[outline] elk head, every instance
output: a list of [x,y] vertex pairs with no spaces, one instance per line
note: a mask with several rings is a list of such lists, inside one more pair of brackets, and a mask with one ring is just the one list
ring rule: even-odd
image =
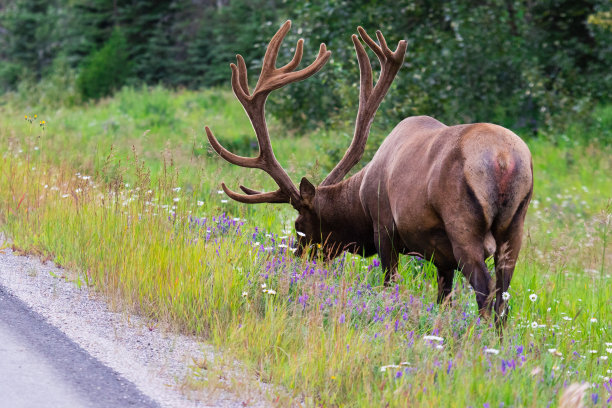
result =
[[[433,261],[438,271],[438,302],[451,295],[454,272],[459,269],[475,290],[477,303],[482,314],[489,315],[494,297],[497,316],[506,316],[505,293],[508,289],[521,245],[524,219],[532,193],[533,177],[530,152],[522,140],[512,132],[497,125],[482,123],[447,126],[432,118],[424,116],[409,117],[400,122],[382,144],[370,163],[348,179],[343,179],[362,156],[375,113],[403,62],[407,44],[401,40],[395,51],[390,50],[379,30],[376,34],[378,44],[359,26],[359,36],[378,58],[382,70],[374,87],[371,65],[363,45],[356,35],[352,36],[360,71],[359,105],[352,142],[344,156],[317,188],[303,177],[298,189],[274,157],[264,115],[265,101],[270,92],[287,84],[305,79],[319,71],[331,55],[322,43],[316,60],[304,69],[295,71],[302,57],[303,39],[298,41],[293,59],[280,69],[275,67],[280,44],[291,26],[288,20],[272,38],[266,51],[260,76],[252,94],[248,87],[246,66],[242,57],[237,55],[237,65],[231,64],[233,90],[251,120],[259,145],[259,155],[254,158],[240,157],[223,148],[206,126],[206,132],[212,148],[225,160],[239,166],[265,170],[279,186],[275,192],[261,192],[240,185],[243,194],[232,191],[223,183],[222,188],[230,198],[243,203],[289,203],[297,210],[298,256],[309,243],[317,244],[329,259],[345,250],[367,256],[379,253],[387,282],[396,274],[399,254],[418,253]],[[496,266],[496,288],[492,286],[491,277],[484,260],[493,253]]]
[[[222,147],[209,128],[205,127],[209,143],[219,155],[230,163],[249,168],[258,168],[268,173],[278,185],[278,190],[271,192],[260,192],[244,186],[239,187],[245,194],[235,193],[222,182],[222,188],[229,197],[243,203],[289,203],[299,212],[296,224],[298,247],[297,255],[301,255],[303,248],[309,244],[319,244],[328,258],[334,257],[357,242],[349,239],[348,243],[340,239],[344,234],[338,234],[337,225],[321,218],[321,203],[318,199],[318,189],[304,177],[298,190],[277,160],[272,149],[264,113],[265,102],[270,92],[290,83],[304,80],[319,71],[332,54],[322,42],[317,58],[310,66],[298,71],[294,71],[301,61],[303,52],[303,38],[298,41],[293,59],[281,68],[276,68],[276,61],[281,43],[291,27],[291,21],[286,21],[270,41],[265,54],[259,79],[253,92],[249,91],[246,66],[242,55],[237,55],[237,64],[231,64],[231,82],[234,93],[243,106],[252,123],[259,145],[259,155],[255,158],[240,157]],[[407,44],[404,40],[400,41],[395,52],[389,49],[381,32],[377,31],[378,45],[361,26],[357,28],[362,39],[378,57],[382,70],[377,83],[373,86],[372,70],[365,49],[356,35],[352,36],[357,55],[361,76],[359,104],[353,141],[342,159],[322,182],[320,187],[332,185],[340,181],[362,157],[372,122],[378,108],[403,62]]]

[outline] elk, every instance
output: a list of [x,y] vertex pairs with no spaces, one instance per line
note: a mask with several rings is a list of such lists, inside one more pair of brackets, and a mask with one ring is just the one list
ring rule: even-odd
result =
[[[387,285],[397,272],[399,254],[418,253],[426,259],[432,259],[438,274],[438,303],[451,296],[454,273],[459,269],[474,289],[480,314],[490,317],[494,298],[496,317],[504,317],[507,305],[502,295],[508,289],[521,245],[523,225],[533,188],[533,175],[530,151],[524,142],[512,132],[498,125],[483,123],[448,126],[428,116],[409,117],[400,122],[386,138],[370,162],[353,176],[343,179],[362,157],[375,113],[403,63],[407,45],[405,40],[400,41],[395,51],[389,49],[381,32],[376,32],[377,44],[361,26],[357,29],[361,38],[379,59],[381,71],[374,87],[371,63],[363,45],[356,35],[352,36],[360,71],[359,104],[352,142],[341,160],[317,187],[303,177],[298,188],[278,162],[273,152],[264,114],[265,101],[271,92],[290,83],[306,79],[320,70],[332,54],[321,43],[318,55],[311,65],[296,71],[303,54],[303,39],[298,40],[293,59],[280,69],[275,66],[280,46],[292,23],[287,20],[268,44],[259,78],[253,92],[249,90],[245,60],[237,54],[237,64],[231,64],[231,83],[234,92],[250,119],[259,144],[259,155],[255,158],[238,156],[222,147],[209,128],[205,129],[210,144],[220,157],[234,165],[264,170],[277,183],[278,189],[272,192],[262,192],[240,185],[243,194],[232,191],[222,182],[222,188],[229,197],[241,203],[290,203],[299,214],[295,226],[298,236],[298,256],[310,245],[318,243],[328,260],[346,251],[366,256],[379,254]],[[485,259],[494,255],[496,280],[493,284]]]

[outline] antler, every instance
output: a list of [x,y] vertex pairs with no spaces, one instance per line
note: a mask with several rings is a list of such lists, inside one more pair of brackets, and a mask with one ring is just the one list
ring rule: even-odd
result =
[[272,177],[279,187],[277,191],[264,193],[241,186],[240,187],[246,195],[229,190],[223,182],[221,187],[229,197],[237,201],[245,203],[292,203],[295,207],[300,201],[300,195],[298,190],[277,160],[273,152],[265,118],[265,103],[269,93],[290,83],[304,80],[319,71],[327,61],[331,54],[323,43],[320,45],[319,54],[313,63],[302,70],[294,71],[301,61],[303,53],[303,39],[298,40],[294,56],[290,62],[281,68],[276,68],[276,62],[280,46],[291,26],[291,20],[284,23],[271,40],[267,48],[263,61],[260,77],[252,94],[249,91],[246,65],[242,56],[237,54],[237,65],[231,64],[232,75],[231,81],[234,94],[243,106],[253,126],[259,145],[259,155],[254,158],[238,156],[221,146],[208,127],[205,128],[209,142],[215,151],[225,160],[236,165],[249,168],[257,168],[266,172]]
[[330,185],[340,182],[353,166],[358,163],[364,152],[371,125],[378,108],[393,81],[403,62],[408,42],[400,40],[395,51],[389,49],[381,32],[377,31],[376,33],[380,46],[370,37],[362,27],[358,27],[359,34],[362,39],[377,56],[381,66],[381,74],[375,86],[373,87],[372,69],[366,52],[357,36],[353,34],[352,38],[357,55],[360,72],[360,85],[359,106],[352,143],[341,160],[320,185]]

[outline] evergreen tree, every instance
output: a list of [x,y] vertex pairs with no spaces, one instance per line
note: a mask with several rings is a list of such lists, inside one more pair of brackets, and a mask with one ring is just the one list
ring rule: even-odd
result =
[[117,11],[113,1],[105,0],[75,0],[65,7],[67,16],[64,30],[63,45],[62,49],[72,67],[76,67],[81,63],[83,59],[92,53],[102,48],[111,36],[113,29],[117,24]]
[[26,76],[38,81],[50,65],[59,44],[55,29],[58,19],[57,1],[37,0],[17,0],[6,5],[0,16],[0,25],[3,31],[2,40],[2,66],[0,70],[0,85],[4,90],[13,88],[19,79]]
[[123,85],[130,74],[130,65],[128,56],[127,43],[123,34],[119,28],[115,28],[109,40],[103,47],[86,58],[79,76],[77,80],[77,85],[84,99],[98,98],[109,95]]

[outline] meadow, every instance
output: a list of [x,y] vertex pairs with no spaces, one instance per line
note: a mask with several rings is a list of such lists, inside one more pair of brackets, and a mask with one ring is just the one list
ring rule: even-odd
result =
[[[275,186],[267,175],[230,165],[211,153],[202,128],[207,124],[226,148],[244,155],[257,153],[256,141],[244,112],[231,93],[219,90],[171,92],[162,88],[123,89],[110,99],[73,107],[30,107],[9,98],[0,107],[0,231],[9,237],[15,250],[35,255],[78,272],[75,284],[92,286],[118,308],[135,312],[178,331],[195,334],[219,347],[231,359],[238,359],[257,379],[280,387],[269,398],[280,406],[302,403],[307,406],[368,406],[533,407],[556,406],[571,384],[578,384],[585,407],[612,404],[612,176],[612,149],[593,128],[571,126],[564,135],[525,136],[534,160],[535,195],[526,220],[524,245],[510,288],[510,315],[502,337],[478,315],[473,292],[461,275],[456,273],[452,304],[436,305],[436,271],[428,260],[402,256],[397,284],[385,288],[379,260],[346,254],[330,263],[293,256],[295,212],[288,206],[266,204],[249,206],[233,202],[220,191],[221,180],[231,188],[241,184],[270,191]],[[350,142],[351,128],[345,124],[297,133],[270,117],[270,131],[275,153],[294,181],[304,176],[319,182]],[[223,377],[224,362],[193,363],[192,376],[183,380],[186,387],[206,387]],[[600,129],[612,129],[612,107],[601,107],[592,113]],[[389,129],[375,128],[367,150],[372,153]],[[229,381],[223,386],[238,388],[244,384]]]

